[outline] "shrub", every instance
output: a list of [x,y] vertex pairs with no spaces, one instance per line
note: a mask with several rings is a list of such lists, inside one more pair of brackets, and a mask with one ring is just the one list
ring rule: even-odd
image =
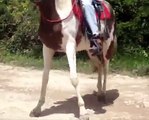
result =
[[[41,44],[38,38],[37,32],[38,26],[38,15],[37,11],[34,10],[31,4],[27,1],[23,1],[19,2],[18,0],[12,1],[13,0],[9,1],[8,9],[11,14],[11,15],[15,21],[15,25],[16,24],[14,32],[11,37],[7,40],[6,47],[7,51],[8,51],[11,53],[20,54],[24,54],[31,55],[37,57],[41,56],[41,52],[38,51],[41,51]],[[14,7],[15,4],[18,7]]]

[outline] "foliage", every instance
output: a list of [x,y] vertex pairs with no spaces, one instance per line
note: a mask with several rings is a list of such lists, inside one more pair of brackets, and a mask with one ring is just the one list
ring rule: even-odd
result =
[[[110,2],[113,6],[116,12],[117,22],[117,29],[119,50],[121,52],[126,52],[130,50],[130,51],[133,52],[136,50],[137,53],[138,49],[138,48],[142,48],[148,51],[149,49],[149,44],[148,40],[149,34],[149,23],[146,21],[149,21],[149,10],[148,6],[149,4],[148,0],[120,0],[114,1],[116,0],[110,0]],[[131,51],[132,50],[133,48],[133,51]]]
[[6,39],[11,37],[14,33],[15,29],[16,26],[14,25],[16,25],[14,20],[13,17],[9,11],[7,7],[6,1],[2,1],[2,0],[0,2],[0,40],[5,39],[6,41]]
[[41,56],[41,52],[39,52],[39,50],[41,51],[41,44],[38,38],[37,32],[38,26],[38,16],[37,11],[34,10],[32,5],[29,1],[23,0],[11,0],[5,1],[7,0],[1,0],[0,2],[2,7],[0,7],[1,8],[0,11],[1,16],[0,19],[1,25],[0,23],[1,36],[0,40],[2,41],[1,44],[5,44],[6,49],[10,52],[13,53],[17,53],[35,55],[33,56],[37,57]]
[[[7,50],[14,53],[15,52],[26,53],[26,51],[32,51],[28,48],[30,48],[35,45],[36,49],[39,44],[37,41],[38,18],[38,14],[37,10],[33,9],[34,4],[29,1],[23,0],[0,0],[0,40],[7,43]],[[131,49],[133,53],[135,50],[138,51],[138,48],[144,49],[148,51],[149,49],[149,44],[148,40],[149,34],[149,22],[148,24],[149,18],[149,6],[148,8],[149,3],[148,0],[116,0],[118,1],[113,0],[109,0],[109,1],[112,5],[116,13],[117,23],[118,44],[119,48],[118,51],[123,52],[131,51]],[[39,49],[41,49],[40,46]]]
[[[41,56],[41,43],[38,38],[37,32],[38,28],[38,23],[39,17],[38,10],[34,8],[34,3],[30,2],[32,0],[0,0],[0,51],[2,46],[5,50],[6,50],[11,53],[14,53],[19,55],[22,54],[26,54],[33,57],[40,58]],[[140,56],[135,58],[137,59],[144,57],[142,58],[148,59],[149,57],[149,44],[148,40],[149,36],[149,2],[148,0],[107,0],[110,2],[114,9],[116,14],[117,27],[118,45],[118,56],[128,56],[133,58],[133,56]],[[87,58],[85,53],[84,52],[78,53],[78,57],[84,61]],[[147,72],[148,71],[148,67],[146,67]],[[141,67],[145,68],[144,66]]]
[[12,53],[18,53],[27,54],[34,55],[32,54],[36,55],[36,57],[40,55],[39,52],[40,51],[36,51],[38,52],[38,55],[37,55],[31,52],[37,52],[34,50],[36,50],[40,49],[41,52],[41,44],[39,41],[38,37],[36,33],[37,31],[36,32],[37,28],[37,25],[33,25],[30,21],[26,21],[24,22],[20,25],[19,26],[16,31],[14,35],[12,36],[7,44],[6,48]]

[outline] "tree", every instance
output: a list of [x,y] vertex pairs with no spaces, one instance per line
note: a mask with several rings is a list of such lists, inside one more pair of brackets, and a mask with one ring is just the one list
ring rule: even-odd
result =
[[[15,53],[19,53],[23,54],[28,53],[35,53],[32,51],[37,51],[41,50],[41,44],[39,40],[38,39],[37,33],[38,27],[38,11],[34,9],[33,8],[33,3],[27,0],[0,0],[0,45],[5,45],[5,48],[10,52]],[[107,0],[110,2],[114,9],[116,13],[117,28],[118,42],[118,50],[120,54],[137,54],[139,53],[147,56],[147,52],[149,51],[149,44],[148,40],[149,36],[149,4],[148,0]],[[39,52],[38,51],[36,56],[40,56],[38,54]]]
[[146,21],[149,21],[149,4],[148,0],[116,0],[118,1],[113,0],[109,0],[109,1],[112,5],[114,8],[116,12],[117,22],[117,31],[118,35],[119,49],[120,51],[126,53],[131,52],[135,53],[134,52],[138,53],[139,50],[140,52],[142,48],[146,50],[149,50],[149,43],[147,38],[149,37],[149,23]]

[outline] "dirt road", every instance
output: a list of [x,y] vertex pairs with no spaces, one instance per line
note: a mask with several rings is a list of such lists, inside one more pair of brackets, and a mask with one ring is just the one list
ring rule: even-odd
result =
[[[0,120],[73,120],[77,119],[78,115],[78,111],[76,95],[74,89],[71,84],[69,78],[69,73],[64,71],[54,70],[50,71],[50,80],[48,85],[47,92],[46,102],[44,106],[43,105],[43,110],[41,116],[37,118],[29,116],[30,112],[35,106],[38,100],[39,95],[40,91],[42,71],[29,68],[24,68],[11,66],[0,64]],[[93,92],[96,88],[97,78],[96,74],[89,75],[83,74],[79,74],[80,86],[82,94],[86,104],[86,108],[91,109],[95,111],[95,113],[90,115],[90,120],[149,120],[149,78],[143,77],[131,77],[118,74],[110,74],[108,78],[107,93],[107,99],[108,103],[106,104],[97,101],[97,99]]]

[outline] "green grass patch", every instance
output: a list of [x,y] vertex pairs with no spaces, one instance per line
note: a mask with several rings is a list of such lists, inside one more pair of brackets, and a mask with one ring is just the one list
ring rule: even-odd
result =
[[[0,62],[11,65],[13,65],[25,67],[30,67],[38,69],[42,69],[43,67],[43,59],[41,58],[36,58],[32,56],[23,55],[17,54],[11,54],[7,52],[3,51],[3,53],[1,50],[0,58]],[[54,57],[54,58],[52,62],[52,69],[63,70],[69,70],[69,66],[68,64],[66,55],[62,55],[64,56]],[[87,60],[77,59],[77,70],[78,72],[87,73],[92,73],[92,67],[89,61],[90,60]]]
[[111,66],[111,70],[114,71],[123,73],[127,73],[132,74],[139,75],[143,76],[141,75],[149,75],[149,57],[147,57],[139,55],[135,55],[131,54],[133,55],[118,55],[113,58],[111,64],[110,64]]
[[38,69],[42,68],[43,64],[43,60],[41,58],[37,59],[36,59],[33,57],[31,57],[23,55],[16,54],[12,54],[4,52],[1,52],[0,57],[0,62],[5,63],[11,65],[15,65],[25,67],[31,67],[40,68]]
[[[140,56],[132,55],[120,55],[118,54],[111,60],[110,65],[110,72],[122,73],[132,75],[141,75],[141,76],[145,75],[149,75],[149,57]],[[12,65],[15,65],[25,67],[32,67],[38,69],[42,69],[43,67],[43,59],[41,58],[36,58],[32,56],[23,55],[15,54],[11,54],[3,51],[3,52],[0,53],[0,62]],[[82,73],[86,73],[88,74],[93,72],[92,65],[90,64],[90,60],[86,57],[80,58],[80,55],[77,55],[77,71]],[[61,56],[55,57],[52,63],[52,69],[67,70],[69,70],[69,66],[68,64],[66,55]]]
[[[65,70],[69,70],[69,64],[68,64],[66,55],[65,55],[61,57],[54,57],[52,64],[52,69]],[[83,60],[78,58],[77,61],[77,71],[83,73],[92,73],[92,67],[89,60],[87,59],[88,60]]]

